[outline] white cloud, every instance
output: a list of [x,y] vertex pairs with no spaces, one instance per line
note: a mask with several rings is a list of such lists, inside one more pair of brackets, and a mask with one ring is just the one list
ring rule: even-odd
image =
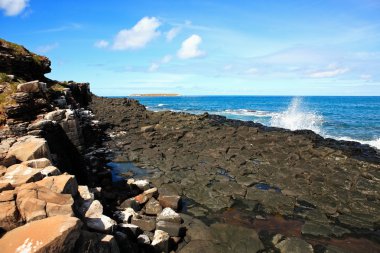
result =
[[96,47],[99,48],[105,48],[109,46],[109,42],[105,40],[100,40],[94,43],[95,48]]
[[201,51],[199,48],[199,46],[202,42],[202,38],[198,35],[194,35],[196,34],[192,35],[184,41],[182,43],[181,47],[177,53],[177,56],[181,59],[188,59],[193,58],[200,57],[205,55],[205,52]]
[[126,29],[122,30],[117,34],[113,45],[113,49],[118,50],[139,49],[144,47],[151,41],[155,38],[161,34],[157,29],[161,24],[157,18],[153,17],[144,17],[133,27],[130,29]]
[[228,64],[224,66],[223,69],[223,70],[227,71],[232,69],[233,66],[230,64]]
[[0,9],[2,9],[5,11],[5,15],[8,16],[15,16],[19,14],[27,7],[29,0],[0,0]]
[[37,53],[44,54],[49,52],[58,47],[60,45],[57,43],[52,43],[54,44],[43,45],[37,48],[36,51]]
[[166,33],[166,40],[169,42],[173,40],[179,33],[181,30],[181,28],[179,27],[175,27],[173,28]]
[[347,68],[334,68],[336,69],[331,69],[322,71],[318,71],[310,73],[308,76],[312,78],[325,78],[334,77],[345,73],[349,71],[349,69]]
[[158,66],[160,65],[156,63],[152,63],[148,70],[150,71],[148,72],[154,72],[158,70],[160,66]]

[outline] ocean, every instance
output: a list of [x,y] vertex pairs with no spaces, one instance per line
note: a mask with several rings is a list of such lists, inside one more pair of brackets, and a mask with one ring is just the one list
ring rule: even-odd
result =
[[357,141],[364,144],[368,144],[380,150],[380,97],[361,97],[331,96],[327,97],[313,96],[300,97],[280,96],[179,96],[177,97],[132,97],[138,100],[150,110],[155,111],[159,111],[168,110],[178,112],[185,112],[197,114],[201,114],[205,112],[225,116],[230,119],[234,119],[257,122],[269,126],[285,128],[290,130],[309,129],[323,136],[341,140]]

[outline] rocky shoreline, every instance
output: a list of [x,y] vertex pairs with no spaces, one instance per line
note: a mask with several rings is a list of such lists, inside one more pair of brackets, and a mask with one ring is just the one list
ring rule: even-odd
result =
[[[5,252],[166,252],[380,252],[380,153],[371,147],[357,143],[325,139],[310,131],[292,131],[267,127],[251,122],[229,120],[222,116],[149,111],[136,100],[124,98],[101,98],[90,93],[89,84],[83,83],[52,81],[43,76],[50,71],[50,60],[34,54],[20,46],[0,40],[1,85],[0,130],[0,247]],[[148,173],[142,178],[132,171],[126,171],[121,181],[113,182],[110,161],[119,164],[132,163]]]
[[[184,212],[197,218],[203,227],[198,229],[202,236],[195,239],[188,236],[183,252],[224,252],[221,248],[228,252],[255,252],[249,248],[267,252],[375,252],[380,250],[379,226],[380,222],[379,195],[380,164],[379,153],[371,147],[357,143],[325,139],[310,131],[292,131],[266,127],[257,123],[231,120],[215,115],[193,115],[184,113],[162,112],[151,112],[134,100],[117,98],[102,98],[94,96],[90,107],[100,120],[107,123],[109,127],[107,131],[112,138],[105,142],[108,148],[118,155],[113,160],[120,162],[132,162],[142,168],[155,171],[150,179],[157,187],[172,190],[183,197]],[[257,240],[250,238],[241,242],[243,234],[257,234]],[[225,230],[217,228],[222,235],[215,235],[213,228],[216,224],[225,226]],[[225,238],[224,242],[218,241],[218,236]],[[236,232],[240,229],[249,229],[244,232]],[[192,234],[190,226],[187,231]],[[254,244],[247,247],[248,242]]]

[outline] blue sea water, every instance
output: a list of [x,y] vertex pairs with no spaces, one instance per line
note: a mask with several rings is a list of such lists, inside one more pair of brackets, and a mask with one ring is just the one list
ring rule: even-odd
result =
[[293,130],[302,129],[309,129],[325,137],[329,137],[342,140],[352,140],[367,144],[380,149],[380,97],[345,97],[341,96],[321,97],[316,96],[302,97],[274,96],[179,96],[177,97],[132,97],[138,100],[149,109],[155,111],[169,110],[200,114],[206,112],[226,116],[227,118],[258,122],[268,126],[280,127]]

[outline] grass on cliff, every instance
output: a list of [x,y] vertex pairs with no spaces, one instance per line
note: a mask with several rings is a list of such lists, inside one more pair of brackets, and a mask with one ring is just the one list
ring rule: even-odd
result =
[[58,83],[54,83],[52,86],[48,87],[50,88],[54,91],[56,91],[60,92],[69,87],[68,83],[66,82],[56,82]]
[[4,124],[6,119],[6,116],[4,111],[4,107],[8,105],[12,105],[16,103],[15,102],[10,96],[16,92],[17,92],[17,88],[18,82],[12,82],[12,79],[9,77],[4,73],[0,73],[0,84],[2,91],[0,94],[0,125]]
[[17,55],[22,56],[31,56],[34,61],[39,64],[41,64],[41,62],[46,58],[43,56],[41,56],[33,53],[24,48],[24,47],[14,43],[6,41],[6,40],[0,38],[0,45],[13,51],[12,53],[17,56]]

